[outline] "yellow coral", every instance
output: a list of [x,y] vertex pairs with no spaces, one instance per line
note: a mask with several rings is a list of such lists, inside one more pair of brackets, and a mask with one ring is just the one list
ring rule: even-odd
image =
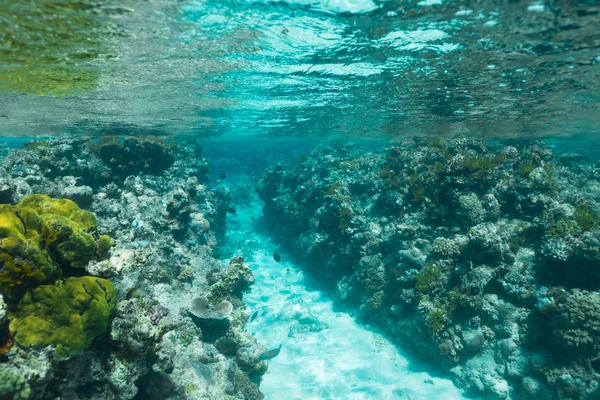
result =
[[17,310],[12,316],[9,330],[16,332],[15,341],[20,345],[26,347],[43,347],[51,344],[56,347],[56,358],[61,359],[67,358],[78,353],[88,346],[92,339],[107,330],[109,318],[116,308],[116,297],[114,287],[110,281],[99,278],[86,276],[78,278],[69,278],[63,284],[51,285],[43,285],[28,291],[18,304]]
[[97,243],[89,232],[96,228],[96,217],[91,213],[81,209],[72,201],[64,199],[52,199],[45,195],[32,195],[25,198],[15,206],[9,205],[0,205],[0,294],[5,294],[13,298],[19,298],[27,288],[39,285],[60,277],[61,267],[84,268],[94,257]]

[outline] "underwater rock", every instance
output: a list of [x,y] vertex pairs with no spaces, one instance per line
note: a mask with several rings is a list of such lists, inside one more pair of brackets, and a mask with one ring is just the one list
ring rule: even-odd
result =
[[218,270],[214,270],[209,279],[214,282],[210,287],[207,297],[211,301],[215,301],[221,299],[227,299],[233,297],[241,298],[242,294],[255,282],[250,268],[245,264],[243,256],[236,256],[231,259],[225,269]]
[[93,197],[93,189],[89,186],[84,185],[78,186],[78,178],[71,176],[67,176],[63,177],[56,178],[56,187],[54,191],[54,197],[66,198],[72,201],[81,207],[85,208],[91,205]]
[[562,347],[568,357],[595,360],[600,359],[600,294],[593,292],[574,290],[570,293],[560,292],[554,295],[554,301],[544,307],[543,312],[551,316],[550,323],[554,337],[558,345]]

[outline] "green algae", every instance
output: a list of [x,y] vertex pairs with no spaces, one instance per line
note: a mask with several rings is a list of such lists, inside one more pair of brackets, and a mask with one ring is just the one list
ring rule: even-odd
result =
[[99,68],[89,62],[103,56],[104,52],[102,38],[108,34],[98,17],[91,12],[95,6],[90,1],[56,0],[52,1],[32,0],[10,1],[2,0],[0,10],[0,89],[42,95],[59,96],[67,96],[80,91],[88,91],[96,87],[100,74]]
[[422,269],[416,276],[416,287],[418,291],[422,293],[428,291],[431,285],[435,282],[441,279],[442,273],[441,269],[433,264],[429,264]]

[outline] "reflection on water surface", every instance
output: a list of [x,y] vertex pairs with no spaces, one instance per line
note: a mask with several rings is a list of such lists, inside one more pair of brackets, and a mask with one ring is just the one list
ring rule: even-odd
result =
[[374,2],[370,0],[274,1],[123,1],[1,1],[8,6],[1,8],[0,133],[7,135],[74,134],[125,132],[176,135],[292,135],[322,137],[399,137],[439,133],[451,135],[530,136],[596,135],[600,78],[600,38],[597,27],[600,5],[597,1],[468,1],[426,0]]

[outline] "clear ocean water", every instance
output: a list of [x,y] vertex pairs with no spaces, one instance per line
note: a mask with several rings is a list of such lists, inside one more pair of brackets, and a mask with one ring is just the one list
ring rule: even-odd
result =
[[[301,399],[505,399],[600,399],[600,1],[583,0],[0,0],[0,400],[11,399]],[[89,277],[100,285],[91,291]]]

